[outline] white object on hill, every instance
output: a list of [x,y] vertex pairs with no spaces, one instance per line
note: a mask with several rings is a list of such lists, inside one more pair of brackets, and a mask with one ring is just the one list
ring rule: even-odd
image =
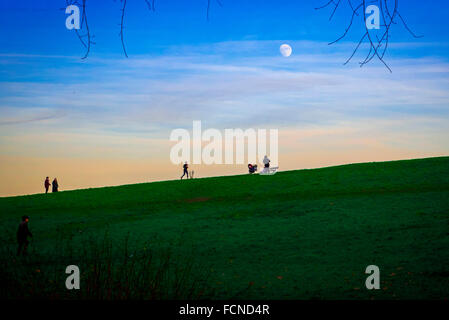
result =
[[265,168],[265,167],[258,173],[261,175],[272,175],[276,173],[279,167],[271,167]]

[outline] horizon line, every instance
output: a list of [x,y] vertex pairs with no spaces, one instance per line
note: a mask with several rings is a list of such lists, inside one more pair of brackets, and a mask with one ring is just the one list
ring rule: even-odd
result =
[[[336,165],[325,166],[321,167],[308,168],[285,170],[286,171],[280,170],[276,173],[284,173],[296,171],[316,170],[341,167],[346,166],[367,164],[380,163],[394,162],[407,161],[416,161],[430,159],[449,158],[449,155],[440,155],[442,156],[437,156],[418,158],[408,158],[396,160],[392,160],[360,162],[354,162]],[[140,182],[127,184],[100,186],[87,188],[71,189],[60,191],[57,193],[65,192],[69,192],[90,190],[94,189],[115,188],[138,185],[158,183],[171,182],[181,180],[179,179],[170,179],[166,180],[159,180],[144,182]],[[28,197],[40,195],[45,195],[45,193],[33,193],[31,194],[23,194],[4,196],[0,196],[0,200],[9,198],[24,197]],[[227,175],[213,176],[209,176],[198,178],[194,178],[193,180],[203,179],[220,178],[232,177],[239,176],[248,175],[248,173],[240,174]],[[192,179],[188,178],[187,181]]]

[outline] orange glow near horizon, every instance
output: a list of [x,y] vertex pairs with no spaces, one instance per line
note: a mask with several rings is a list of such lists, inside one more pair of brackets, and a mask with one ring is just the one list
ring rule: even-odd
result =
[[[58,177],[60,191],[89,188],[179,179],[182,173],[182,165],[173,165],[169,159],[169,151],[173,143],[167,141],[141,141],[130,148],[131,144],[109,147],[107,140],[98,143],[96,150],[87,145],[81,149],[78,143],[72,141],[76,147],[72,150],[69,144],[57,154],[49,141],[44,139],[43,150],[48,151],[49,155],[31,151],[29,156],[24,154],[12,155],[0,155],[0,196],[9,196],[44,193],[44,181],[47,176],[51,179]],[[392,147],[385,136],[379,133],[373,137],[369,134],[342,129],[292,130],[280,131],[279,142],[279,163],[280,171],[314,168],[352,163],[420,158],[447,155],[436,147],[418,145],[414,148],[404,148]],[[195,178],[243,174],[247,174],[247,164],[231,165],[200,165],[190,164],[189,169],[195,171]],[[86,156],[73,156],[74,149]],[[389,140],[402,138],[389,136]]]

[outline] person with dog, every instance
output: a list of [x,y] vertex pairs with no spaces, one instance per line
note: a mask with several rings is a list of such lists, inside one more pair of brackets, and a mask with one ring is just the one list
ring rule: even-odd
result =
[[181,177],[181,181],[185,175],[187,175],[187,179],[189,178],[188,165],[187,160],[183,166],[183,175]]

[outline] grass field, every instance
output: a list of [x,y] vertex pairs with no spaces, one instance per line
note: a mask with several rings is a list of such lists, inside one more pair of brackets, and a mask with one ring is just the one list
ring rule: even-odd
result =
[[[171,252],[171,262],[181,267],[191,265],[188,277],[197,279],[204,293],[203,298],[224,299],[232,298],[267,299],[449,299],[449,157],[348,165],[317,169],[280,172],[273,176],[246,175],[151,183],[5,198],[0,198],[0,223],[2,230],[3,260],[3,279],[12,277],[22,264],[32,265],[56,255],[54,247],[63,242],[73,247],[59,260],[54,258],[52,269],[43,267],[36,273],[59,273],[65,280],[64,267],[77,260],[87,244],[108,237],[113,252],[109,257],[117,267],[122,263],[118,247],[138,253],[148,250]],[[11,261],[15,247],[15,234],[20,217],[25,214],[31,217],[30,228],[34,236],[31,242],[29,256]],[[365,285],[365,267],[373,264],[380,267],[381,290],[366,290]],[[55,286],[64,291],[64,280]],[[23,285],[17,282],[7,282],[12,286]],[[81,291],[86,287],[81,276]]]

